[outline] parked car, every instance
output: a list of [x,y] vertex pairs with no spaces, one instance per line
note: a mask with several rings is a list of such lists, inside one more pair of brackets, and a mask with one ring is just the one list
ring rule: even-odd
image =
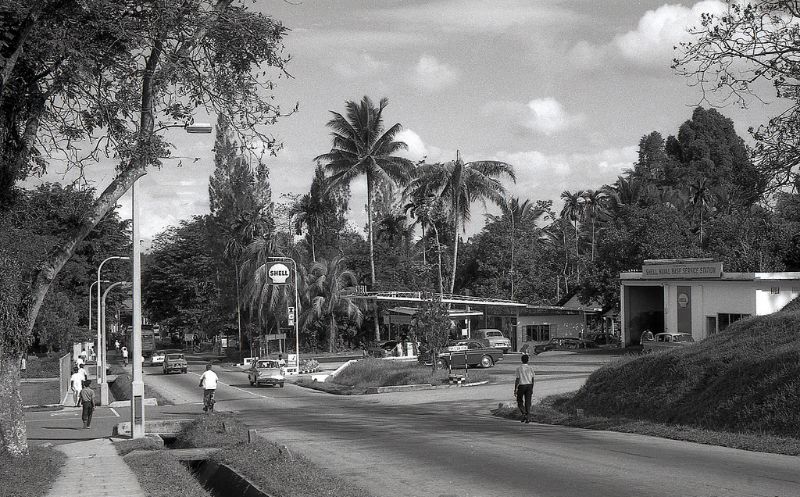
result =
[[491,347],[498,348],[502,350],[504,354],[508,352],[511,347],[511,343],[510,339],[504,336],[500,330],[496,329],[478,329],[475,334],[475,338],[488,341],[488,345]]
[[391,356],[393,351],[397,345],[397,341],[389,340],[375,343],[371,345],[367,348],[367,355],[371,357],[375,357],[380,358],[384,357]]
[[572,350],[592,348],[598,347],[595,342],[572,337],[557,337],[559,338],[554,338],[543,344],[534,345],[534,354],[539,354],[551,350]]
[[265,359],[260,359],[253,362],[248,372],[248,378],[250,385],[260,386],[263,384],[284,387],[284,379],[285,370],[279,364],[277,360]]
[[166,354],[163,350],[157,350],[153,352],[153,353],[150,360],[150,365],[153,366],[159,365],[163,365],[163,364]]
[[168,353],[164,358],[162,370],[164,374],[175,372],[178,372],[186,374],[188,370],[188,364],[183,353]]
[[667,350],[679,347],[690,345],[695,342],[691,334],[674,332],[655,333],[654,340],[643,341],[643,352],[650,353],[659,350]]
[[503,360],[503,352],[496,348],[487,346],[479,340],[459,340],[461,341],[452,342],[439,354],[438,363],[440,367],[445,368],[451,367],[456,368],[467,366],[480,366],[486,368],[491,367],[496,363]]

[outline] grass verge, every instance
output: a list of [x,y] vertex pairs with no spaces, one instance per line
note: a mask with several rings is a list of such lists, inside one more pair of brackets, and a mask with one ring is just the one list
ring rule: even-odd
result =
[[[322,383],[305,380],[297,382],[301,385],[330,393],[347,395],[352,394],[364,394],[368,388],[392,386],[424,384],[441,385],[447,383],[449,372],[445,370],[437,369],[434,373],[430,367],[421,365],[415,362],[401,362],[372,358],[367,358],[353,363],[338,374]],[[470,369],[468,372],[469,382],[476,382],[488,380],[487,372],[480,370]],[[456,372],[463,375],[463,369]]]
[[260,438],[248,444],[248,428],[230,415],[216,413],[199,417],[184,428],[177,438],[176,447],[221,447],[221,451],[214,454],[213,459],[232,468],[268,494],[284,497],[318,496],[327,495],[341,497],[365,497],[369,495],[366,491],[315,466],[301,455],[294,454],[288,449]]
[[20,383],[20,392],[24,406],[40,406],[52,404],[57,404],[61,401],[60,396],[60,392],[59,379],[46,382],[38,382],[32,383],[24,382]]
[[46,495],[49,489],[60,474],[62,466],[66,463],[66,455],[54,447],[30,447],[28,456],[15,459],[0,458],[0,497],[26,497],[38,495]]
[[119,454],[119,455],[124,456],[131,452],[138,450],[153,451],[162,449],[164,445],[162,441],[151,436],[141,438],[116,441],[114,444],[115,448]]
[[[588,429],[612,431],[652,436],[669,439],[761,452],[775,453],[795,456],[800,455],[800,439],[763,433],[742,432],[736,433],[706,429],[678,424],[665,424],[639,419],[633,419],[622,417],[578,416],[564,412],[556,407],[571,399],[573,395],[561,395],[544,398],[540,404],[533,406],[532,418],[533,422]],[[502,406],[491,411],[495,416],[518,420],[522,418],[516,407],[508,407]]]
[[158,451],[145,453],[131,454],[124,457],[125,461],[135,474],[143,490],[148,497],[210,497],[211,495],[192,475],[188,468],[166,451]]

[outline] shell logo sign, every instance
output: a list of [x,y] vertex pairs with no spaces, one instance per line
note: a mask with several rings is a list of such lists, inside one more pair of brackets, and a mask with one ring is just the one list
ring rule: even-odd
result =
[[276,284],[281,285],[286,284],[287,279],[290,277],[290,272],[289,268],[285,265],[281,263],[276,263],[269,267],[268,272],[268,276],[271,284]]

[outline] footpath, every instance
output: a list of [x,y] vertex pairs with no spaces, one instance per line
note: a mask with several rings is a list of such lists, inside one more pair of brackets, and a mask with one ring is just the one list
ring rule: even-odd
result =
[[[130,407],[116,408],[100,406],[95,409],[90,429],[83,429],[80,408],[75,407],[26,409],[25,414],[29,445],[51,444],[67,455],[67,462],[46,497],[112,497],[117,496],[146,497],[135,476],[113,446],[113,435],[116,425],[130,420]],[[200,405],[189,404],[185,405],[147,406],[145,413],[146,420],[185,419],[202,414]]]

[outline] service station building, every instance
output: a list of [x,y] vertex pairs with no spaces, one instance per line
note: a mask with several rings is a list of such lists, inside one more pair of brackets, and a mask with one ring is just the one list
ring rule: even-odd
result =
[[722,331],[737,320],[754,315],[766,315],[777,311],[800,294],[800,272],[756,273],[723,273],[722,263],[707,259],[677,259],[673,260],[645,260],[641,272],[624,272],[620,274],[621,298],[620,318],[623,346],[638,345],[641,333],[648,329],[654,333],[665,332],[690,333],[697,341]]

